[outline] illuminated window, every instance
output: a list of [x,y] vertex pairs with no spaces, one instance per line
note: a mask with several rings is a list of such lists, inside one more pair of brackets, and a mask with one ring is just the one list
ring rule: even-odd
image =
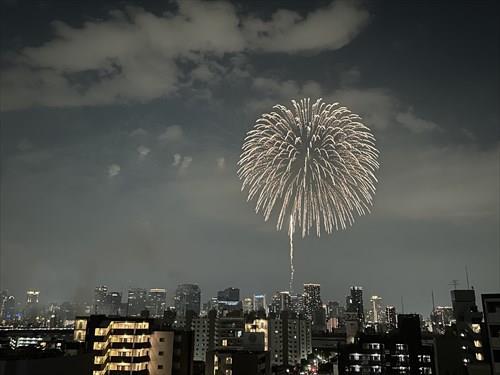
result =
[[475,354],[476,360],[481,361],[485,360],[484,359],[484,357],[482,353],[477,353]]
[[474,333],[479,333],[481,332],[481,328],[480,324],[473,324],[472,323],[471,328]]
[[474,340],[474,346],[478,348],[481,348],[482,346],[482,344],[480,340]]

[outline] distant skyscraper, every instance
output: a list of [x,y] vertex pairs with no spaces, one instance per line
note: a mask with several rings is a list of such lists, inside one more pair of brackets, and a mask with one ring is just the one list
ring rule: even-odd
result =
[[291,297],[289,292],[287,291],[283,291],[279,293],[280,301],[280,307],[281,311],[283,311],[290,310],[291,301]]
[[382,302],[382,298],[378,296],[372,296],[370,299],[370,320],[374,323],[379,324],[383,322],[384,321],[383,317]]
[[217,293],[218,310],[222,312],[222,311],[226,311],[241,310],[242,308],[240,298],[240,290],[237,288],[229,287]]
[[29,320],[32,320],[36,318],[39,312],[39,296],[40,292],[35,290],[28,290],[27,293],[26,305],[25,314],[25,318]]
[[107,286],[99,286],[95,288],[94,293],[94,313],[97,314],[105,314],[105,303],[106,297],[108,293],[108,289]]
[[259,295],[254,295],[253,298],[253,307],[254,311],[265,311],[267,314],[266,296],[261,294]]
[[242,303],[243,311],[244,313],[248,313],[252,311],[253,309],[253,299],[249,297],[243,299],[243,305]]
[[7,321],[12,321],[16,319],[16,300],[14,296],[10,295],[5,298],[3,306],[3,310],[1,318]]
[[154,288],[149,290],[148,295],[147,309],[149,310],[151,317],[163,317],[164,312],[166,309],[166,290],[162,288]]
[[31,305],[38,304],[39,302],[39,296],[40,292],[35,290],[30,290],[28,291],[27,292],[27,305]]
[[396,308],[393,306],[390,305],[386,306],[386,311],[387,331],[391,331],[397,328],[397,315]]
[[299,294],[291,294],[290,297],[290,311],[296,314],[303,314],[304,312],[303,295]]
[[201,292],[199,286],[195,284],[182,284],[177,287],[174,299],[174,302],[177,315],[178,318],[185,318],[188,311],[192,311],[195,315],[199,315],[200,311]]
[[315,312],[322,309],[322,305],[320,293],[320,284],[307,283],[309,284],[304,284],[303,300],[304,308],[304,312],[308,319],[312,320]]
[[240,297],[240,290],[237,288],[230,287],[218,292],[217,295],[217,299],[220,301],[239,301]]
[[0,319],[3,319],[5,311],[5,304],[8,298],[8,292],[4,290],[0,292]]
[[116,316],[121,315],[122,311],[121,312],[122,302],[122,294],[118,292],[111,292],[106,295],[105,299],[104,308],[104,313],[107,315],[112,315]]
[[127,316],[140,316],[142,311],[146,309],[147,297],[147,293],[146,289],[140,288],[133,288],[128,291],[127,308]]
[[363,294],[363,288],[359,286],[352,286],[350,289],[350,295],[347,299],[347,304],[346,308],[347,312],[356,313],[361,326],[364,324],[364,317]]
[[452,325],[455,321],[453,314],[453,308],[449,306],[436,306],[432,312],[430,317],[432,325],[433,332],[436,333],[443,334],[446,328]]

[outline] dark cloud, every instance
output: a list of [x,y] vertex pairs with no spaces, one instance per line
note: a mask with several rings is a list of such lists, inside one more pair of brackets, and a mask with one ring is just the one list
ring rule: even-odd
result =
[[303,17],[293,11],[279,10],[274,13],[270,21],[239,16],[234,6],[227,2],[209,2],[194,0],[178,2],[178,12],[157,16],[141,8],[131,7],[110,12],[106,20],[87,22],[82,27],[76,28],[58,20],[53,22],[54,38],[40,46],[23,48],[10,62],[15,65],[2,73],[1,110],[13,110],[34,106],[62,107],[67,106],[103,105],[117,103],[142,102],[174,94],[185,84],[197,81],[211,81],[226,73],[227,68],[214,60],[225,55],[246,51],[287,52],[334,50],[344,46],[356,36],[368,19],[367,11],[350,2],[338,1],[327,7],[318,9]]

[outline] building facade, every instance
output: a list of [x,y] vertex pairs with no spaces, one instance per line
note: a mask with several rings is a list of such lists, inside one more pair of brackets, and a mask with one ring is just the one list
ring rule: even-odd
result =
[[[489,345],[489,355],[493,375],[500,375],[500,293],[495,294],[482,294],[482,301],[485,323],[485,331],[484,333],[488,340]],[[472,328],[476,331],[480,331],[481,327],[476,325]]]
[[196,315],[200,315],[201,293],[199,286],[195,284],[182,284],[177,287],[174,299],[174,303],[178,319],[179,318],[185,318],[188,311],[192,311]]
[[191,332],[168,330],[156,325],[154,320],[135,317],[107,317],[103,315],[93,315],[89,317],[77,317],[75,321],[74,340],[84,344],[87,351],[92,354],[91,358],[93,370],[92,375],[134,374],[141,375],[192,375],[193,351],[193,337]]

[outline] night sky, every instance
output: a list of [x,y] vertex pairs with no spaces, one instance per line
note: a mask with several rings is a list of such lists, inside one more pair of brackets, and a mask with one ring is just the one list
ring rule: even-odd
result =
[[340,102],[360,114],[377,136],[381,165],[373,214],[358,219],[353,228],[318,238],[295,239],[295,286],[299,292],[303,282],[321,282],[323,300],[344,300],[350,285],[363,285],[367,299],[372,293],[384,297],[384,303],[398,305],[403,294],[406,312],[430,312],[432,289],[438,305],[450,304],[449,285],[454,278],[465,288],[465,265],[478,294],[499,290],[499,58],[498,3],[485,1],[449,2],[418,1],[350,2],[345,1],[173,2],[11,1],[1,1],[1,232],[0,287],[20,296],[29,288],[41,289],[41,302],[91,299],[93,287],[103,283],[120,292],[132,287],[165,287],[170,298],[178,283],[193,282],[201,285],[204,301],[227,286],[241,287],[242,295],[288,289],[288,237],[256,213],[241,191],[235,168],[243,138],[259,115],[276,103],[288,104],[292,98],[311,97]]

